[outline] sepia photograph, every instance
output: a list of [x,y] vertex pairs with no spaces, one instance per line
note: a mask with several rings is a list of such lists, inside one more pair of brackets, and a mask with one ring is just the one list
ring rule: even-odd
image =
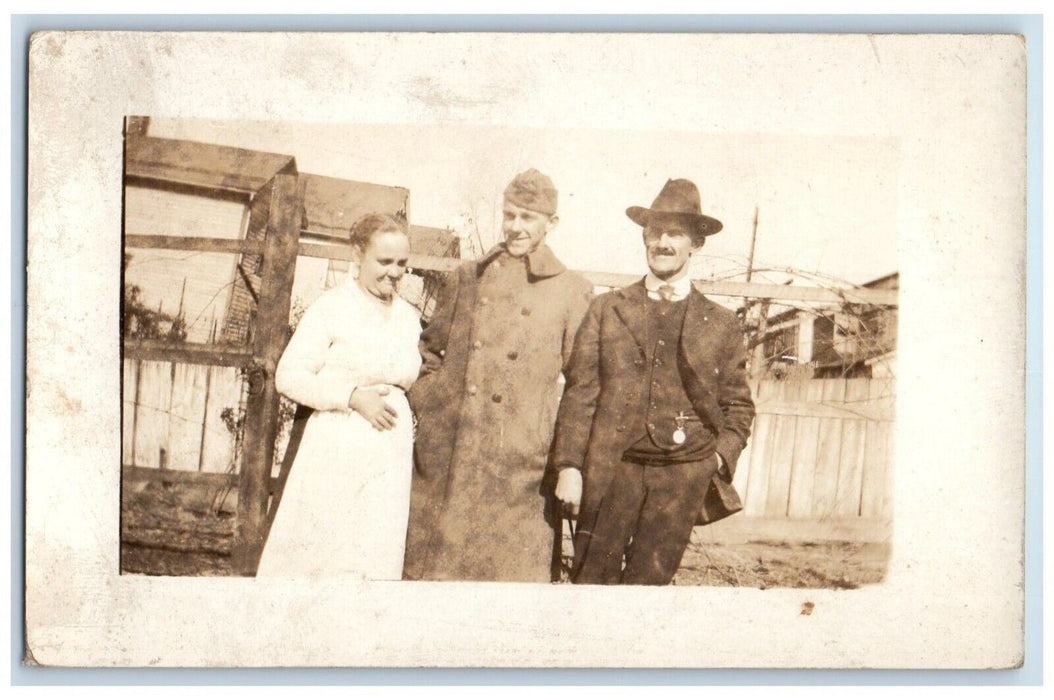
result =
[[29,48],[25,541],[27,664],[120,667],[1011,669],[1024,663],[1025,40],[1018,35],[465,33],[38,32]]
[[[153,575],[358,575],[386,579],[853,588],[882,581],[889,552],[896,368],[897,287],[895,146],[890,140],[828,137],[705,137],[689,134],[194,121],[129,116],[124,124],[124,204],[121,572]],[[845,202],[842,217],[830,215],[829,201]]]

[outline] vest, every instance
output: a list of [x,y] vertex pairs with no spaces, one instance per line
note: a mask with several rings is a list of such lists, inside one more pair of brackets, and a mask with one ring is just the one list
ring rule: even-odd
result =
[[[638,414],[630,434],[638,437],[622,457],[627,461],[652,466],[662,466],[703,460],[712,456],[716,443],[715,438],[707,425],[694,412],[690,399],[684,389],[677,363],[677,352],[687,305],[685,299],[677,302],[647,299],[646,361],[648,369],[644,377],[643,398],[644,412]],[[674,439],[679,427],[684,431],[684,441],[680,444]]]

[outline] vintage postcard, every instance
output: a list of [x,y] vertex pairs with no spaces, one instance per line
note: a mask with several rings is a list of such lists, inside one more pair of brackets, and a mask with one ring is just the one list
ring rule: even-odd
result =
[[87,32],[35,34],[30,48],[26,528],[26,661],[47,666],[235,666],[835,668],[1012,668],[1023,663],[1025,42],[1011,35],[204,34]]

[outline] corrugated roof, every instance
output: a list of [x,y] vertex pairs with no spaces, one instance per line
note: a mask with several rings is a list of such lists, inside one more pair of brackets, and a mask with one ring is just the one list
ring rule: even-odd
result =
[[345,238],[349,236],[350,227],[361,216],[371,213],[400,214],[406,217],[409,192],[406,188],[340,179],[306,173],[301,173],[305,186],[306,229]]
[[458,241],[449,230],[423,226],[411,225],[409,229],[411,245],[411,250],[414,254],[441,257],[447,257],[460,258],[460,247]]
[[[409,190],[405,188],[334,178],[301,172],[301,177],[305,182],[305,216],[304,229],[317,236],[348,239],[352,225],[359,217],[371,213],[381,213],[406,216]],[[412,224],[409,228],[412,252],[416,254],[447,257],[458,257],[457,239],[448,230]]]

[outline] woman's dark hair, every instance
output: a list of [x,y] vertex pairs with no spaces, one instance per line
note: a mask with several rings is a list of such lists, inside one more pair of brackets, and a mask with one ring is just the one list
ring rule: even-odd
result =
[[350,243],[361,250],[365,250],[373,237],[380,233],[392,232],[408,235],[408,229],[406,221],[400,217],[377,213],[361,216],[352,226],[350,230],[351,234]]

